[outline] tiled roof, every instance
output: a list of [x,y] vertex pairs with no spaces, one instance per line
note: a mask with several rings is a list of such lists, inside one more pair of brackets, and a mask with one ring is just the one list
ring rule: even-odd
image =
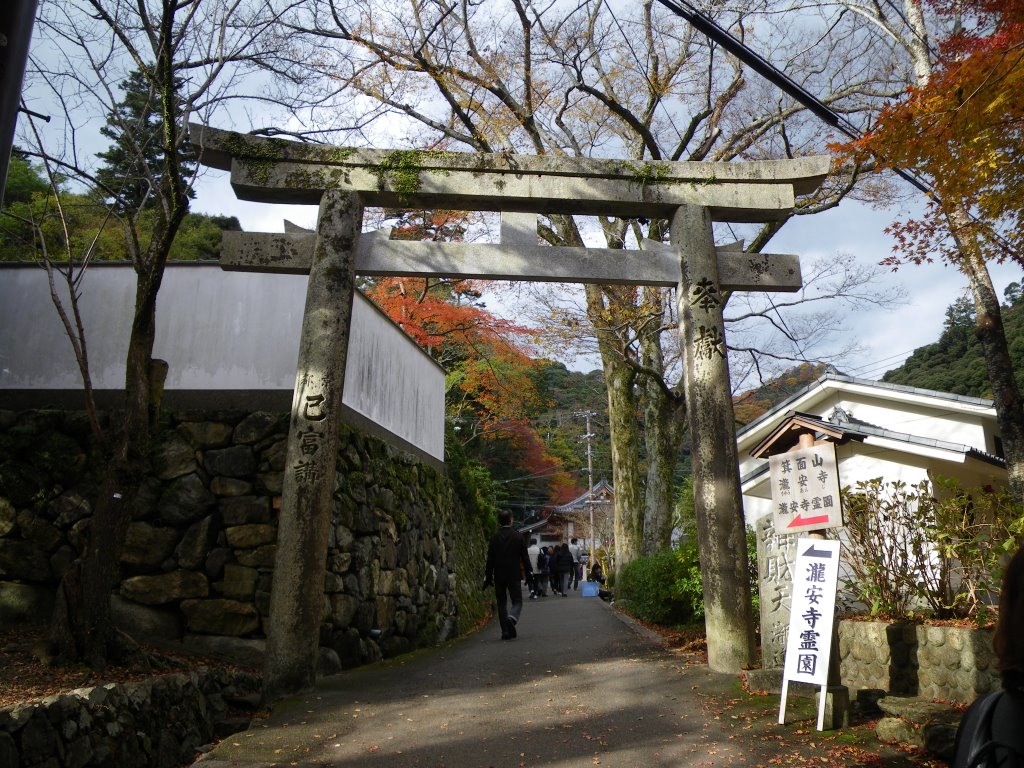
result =
[[[1005,460],[995,455],[964,444],[913,435],[908,433],[892,431],[852,418],[847,421],[832,421],[819,416],[793,411],[788,418],[797,418],[806,423],[817,423],[824,429],[842,431],[844,438],[862,440],[868,437],[878,437],[908,444],[934,448],[961,454],[1002,468],[1006,466]],[[741,478],[741,483],[745,484],[769,470],[767,461]]]
[[830,381],[861,386],[906,394],[923,396],[986,408],[990,408],[993,404],[991,400],[969,396],[931,390],[915,387],[854,377],[837,372],[826,372],[825,374],[774,406],[771,410],[756,419],[737,432],[738,438],[760,426],[765,422],[775,417],[780,412],[784,412],[790,404],[795,403],[814,389],[822,387]]
[[613,487],[606,479],[602,478],[591,490],[586,491],[576,498],[571,501],[553,508],[553,512],[564,512],[569,511],[585,503],[591,493],[596,494],[606,491],[613,496],[615,492]]

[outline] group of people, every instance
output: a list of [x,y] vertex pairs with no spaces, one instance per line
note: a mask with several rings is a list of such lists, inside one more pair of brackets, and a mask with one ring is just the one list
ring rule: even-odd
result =
[[[568,543],[540,548],[536,563],[532,563],[525,539],[513,529],[511,512],[503,510],[498,513],[499,529],[490,540],[485,567],[484,589],[494,588],[502,640],[517,638],[517,628],[522,612],[522,582],[529,586],[531,599],[546,595],[549,585],[553,593],[566,597],[570,588],[577,589],[582,576],[586,556],[575,537]],[[595,562],[590,573],[591,580],[604,583],[604,576],[600,563]]]
[[559,545],[543,546],[538,552],[535,572],[536,576],[530,584],[530,599],[536,599],[547,595],[548,586],[550,586],[551,592],[566,597],[570,588],[576,590],[581,579],[583,566],[581,558],[586,557],[578,544],[578,540],[574,538],[568,543],[563,542]]

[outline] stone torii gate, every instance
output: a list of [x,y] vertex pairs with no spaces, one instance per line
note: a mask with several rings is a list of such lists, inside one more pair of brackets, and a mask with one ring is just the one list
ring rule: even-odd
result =
[[[316,233],[226,233],[221,264],[226,269],[310,274],[287,448],[264,675],[264,700],[312,687],[315,679],[329,517],[335,480],[335,454],[355,275],[430,275],[542,281],[678,286],[680,329],[685,351],[685,390],[692,447],[696,513],[702,558],[709,665],[715,671],[732,672],[754,660],[755,647],[747,576],[745,535],[723,318],[723,290],[796,291],[801,286],[798,257],[751,254],[714,246],[711,222],[766,222],[785,218],[795,206],[795,196],[815,191],[829,170],[829,157],[753,162],[645,162],[492,154],[353,149],[253,137],[192,124],[190,133],[202,164],[231,171],[231,183],[239,199],[276,203],[320,204]],[[502,244],[484,245],[392,241],[361,234],[363,205],[406,208],[502,211]],[[638,251],[537,246],[536,214],[594,215],[669,219],[672,245]]]

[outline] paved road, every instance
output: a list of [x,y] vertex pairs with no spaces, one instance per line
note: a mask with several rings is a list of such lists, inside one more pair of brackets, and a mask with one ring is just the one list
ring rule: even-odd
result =
[[757,763],[745,760],[728,717],[719,719],[721,700],[736,692],[737,677],[710,673],[705,666],[661,649],[644,630],[626,621],[598,598],[550,597],[526,602],[517,640],[502,641],[495,621],[477,634],[447,646],[342,673],[324,680],[312,694],[280,702],[267,720],[255,720],[249,730],[232,736],[198,761],[197,768],[254,768],[273,765],[410,768],[503,768],[507,766],[613,766],[619,768]]

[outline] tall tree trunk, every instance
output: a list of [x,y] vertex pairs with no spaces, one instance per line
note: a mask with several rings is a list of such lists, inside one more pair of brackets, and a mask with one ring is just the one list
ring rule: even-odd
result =
[[160,218],[147,249],[135,259],[136,285],[135,308],[128,344],[123,415],[113,439],[98,446],[98,454],[104,462],[85,549],[79,559],[62,579],[48,633],[50,647],[65,660],[84,660],[93,669],[102,670],[113,656],[115,635],[110,613],[110,596],[119,574],[119,567],[136,495],[148,468],[151,431],[159,405],[154,386],[154,373],[159,370],[152,358],[156,329],[156,302],[171,245],[187,209],[187,200],[180,189],[166,196],[169,202],[166,218]]
[[[640,392],[644,415],[644,437],[647,459],[643,537],[641,554],[649,555],[670,546],[675,498],[675,470],[679,462],[679,451],[686,418],[685,398],[678,393],[667,390],[664,383],[664,361],[660,338],[660,321],[655,331],[641,335],[640,342],[642,367],[653,374],[646,377]],[[661,317],[663,306],[661,289],[647,288],[645,292],[645,305],[652,307],[652,316]]]
[[657,385],[646,384],[644,434],[648,462],[646,479],[642,554],[648,555],[670,546],[675,503],[675,471],[679,461],[681,441],[685,426],[686,410],[684,398],[671,395]]
[[615,302],[600,286],[587,285],[585,289],[589,316],[596,330],[607,392],[613,480],[615,491],[614,510],[615,562],[616,571],[640,554],[643,537],[643,491],[640,485],[641,474],[639,456],[640,435],[637,419],[637,406],[635,388],[637,371],[624,360],[609,323],[609,307],[606,302]]
[[965,211],[954,207],[946,212],[953,232],[968,231],[968,236],[956,239],[961,255],[959,266],[968,279],[976,312],[975,335],[981,345],[990,383],[1007,466],[1009,487],[1017,501],[1024,501],[1024,412],[1005,333],[999,301],[984,259],[973,234]]
[[62,579],[48,636],[52,648],[63,660],[84,660],[92,669],[103,670],[111,659],[114,635],[110,614],[110,596],[117,579],[135,495],[147,466],[151,428],[151,356],[155,334],[155,302],[160,280],[150,273],[141,270],[137,276],[136,307],[131,330],[126,365],[124,413],[112,441],[97,446],[97,454],[104,462],[97,496],[94,501],[86,546],[79,559]]

